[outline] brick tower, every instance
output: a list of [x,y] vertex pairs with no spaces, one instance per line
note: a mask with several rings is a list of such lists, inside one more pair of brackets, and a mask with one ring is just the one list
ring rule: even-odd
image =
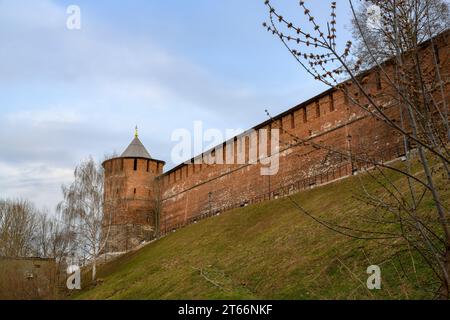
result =
[[136,127],[135,137],[123,153],[118,157],[107,160],[103,163],[104,173],[105,207],[104,234],[109,236],[104,251],[111,252],[120,252],[127,251],[138,245],[143,241],[147,241],[153,238],[159,224],[159,199],[160,193],[156,177],[162,174],[165,162],[153,159],[139,139]]

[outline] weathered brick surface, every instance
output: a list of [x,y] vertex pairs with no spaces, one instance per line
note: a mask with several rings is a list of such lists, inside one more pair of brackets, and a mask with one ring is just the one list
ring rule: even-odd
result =
[[[147,237],[142,231],[136,231],[133,239],[129,241],[130,225],[154,226],[159,223],[155,216],[160,213],[159,228],[163,233],[184,224],[202,215],[210,215],[240,204],[244,204],[263,197],[275,197],[281,192],[291,192],[313,184],[331,180],[351,173],[353,169],[360,167],[363,163],[336,153],[314,147],[313,142],[341,151],[344,155],[350,153],[377,159],[389,160],[402,154],[403,148],[403,141],[400,135],[385,123],[371,116],[365,111],[351,102],[341,90],[328,90],[322,94],[289,110],[273,119],[255,127],[255,129],[280,129],[279,172],[272,176],[264,176],[260,174],[261,164],[250,164],[247,156],[245,164],[220,165],[196,164],[182,164],[162,175],[163,163],[155,160],[149,160],[149,171],[147,172],[147,159],[138,159],[138,170],[134,171],[134,159],[115,159],[105,162],[105,202],[114,203],[118,199],[122,199],[119,210],[114,210],[113,218],[115,245],[111,245],[117,251],[124,249],[124,233],[128,239],[125,243],[137,243]],[[392,118],[400,121],[399,107],[390,102],[388,89],[389,85],[374,72],[369,72],[364,77],[364,85],[371,95],[385,106],[385,111]],[[449,60],[448,33],[439,44],[439,52],[442,69],[442,77],[448,81]],[[362,103],[366,103],[357,88],[353,85],[345,86],[353,97]],[[431,65],[432,56],[428,47],[422,50],[424,66]],[[221,146],[215,150],[215,156],[228,156],[230,151]],[[238,147],[238,141],[232,141],[235,160]],[[388,64],[385,66],[392,75],[393,66]],[[244,145],[248,155],[249,140]],[[205,152],[202,157],[210,157],[211,153]],[[446,86],[447,100],[449,98]],[[123,188],[116,187],[123,184]]]
[[162,174],[164,162],[156,160],[146,159],[122,158],[117,158],[106,161],[103,165],[105,173],[105,232],[108,236],[108,242],[104,249],[111,251],[125,251],[137,245],[144,240],[148,240],[154,236],[156,211],[159,191],[156,185],[156,178]]

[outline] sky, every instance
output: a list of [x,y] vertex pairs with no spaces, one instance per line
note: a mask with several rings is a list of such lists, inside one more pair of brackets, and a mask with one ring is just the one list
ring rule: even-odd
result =
[[[153,157],[167,162],[166,170],[178,164],[171,162],[171,150],[177,142],[171,141],[171,133],[178,128],[193,129],[193,121],[202,121],[204,128],[233,129],[247,129],[267,119],[265,109],[276,115],[327,89],[304,72],[276,38],[263,29],[262,22],[267,20],[267,11],[263,0],[129,0],[64,1],[50,0],[0,0],[0,198],[24,198],[51,212],[62,198],[60,186],[71,182],[75,166],[90,155],[100,162],[106,154],[121,153],[133,138],[135,125],[139,126],[139,137]],[[350,38],[348,28],[350,13],[347,1],[338,0],[338,29],[343,35],[343,43]],[[294,19],[301,15],[297,0],[272,0],[272,4]],[[69,30],[66,26],[68,5],[77,5],[81,11],[81,30]],[[306,0],[316,18],[326,19],[329,15],[329,0]]]

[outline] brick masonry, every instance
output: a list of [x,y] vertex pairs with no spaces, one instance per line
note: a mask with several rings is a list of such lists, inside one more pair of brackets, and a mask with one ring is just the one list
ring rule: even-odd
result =
[[[271,130],[280,128],[279,172],[272,176],[260,175],[261,163],[250,164],[247,155],[245,164],[193,164],[181,164],[163,174],[164,161],[150,159],[118,158],[105,161],[105,203],[112,217],[108,229],[110,235],[107,250],[112,251],[125,251],[145,240],[152,239],[158,233],[163,234],[203,217],[213,215],[233,207],[272,198],[351,174],[353,170],[360,168],[362,164],[355,159],[314,147],[311,142],[319,143],[346,154],[350,153],[367,156],[375,159],[389,160],[404,154],[403,139],[398,133],[382,121],[370,116],[358,106],[352,103],[341,90],[331,89],[253,128]],[[391,118],[399,122],[400,114],[395,105],[391,105],[386,93],[389,86],[375,71],[369,71],[361,76],[365,87],[377,101],[384,105]],[[439,38],[438,51],[444,78],[448,86],[449,55],[448,44],[449,31]],[[237,156],[238,146],[244,146],[248,155],[249,142],[245,135],[236,137],[231,142],[235,160]],[[231,150],[222,145],[197,157],[226,156]],[[345,83],[345,88],[353,98],[365,103],[357,89],[349,83]],[[424,63],[431,65],[431,48],[427,46],[422,49]],[[388,62],[384,66],[391,73],[394,66]]]

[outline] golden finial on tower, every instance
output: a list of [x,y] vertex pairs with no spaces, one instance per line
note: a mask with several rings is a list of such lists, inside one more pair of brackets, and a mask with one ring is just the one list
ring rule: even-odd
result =
[[136,124],[135,131],[135,137],[138,138],[138,128]]

